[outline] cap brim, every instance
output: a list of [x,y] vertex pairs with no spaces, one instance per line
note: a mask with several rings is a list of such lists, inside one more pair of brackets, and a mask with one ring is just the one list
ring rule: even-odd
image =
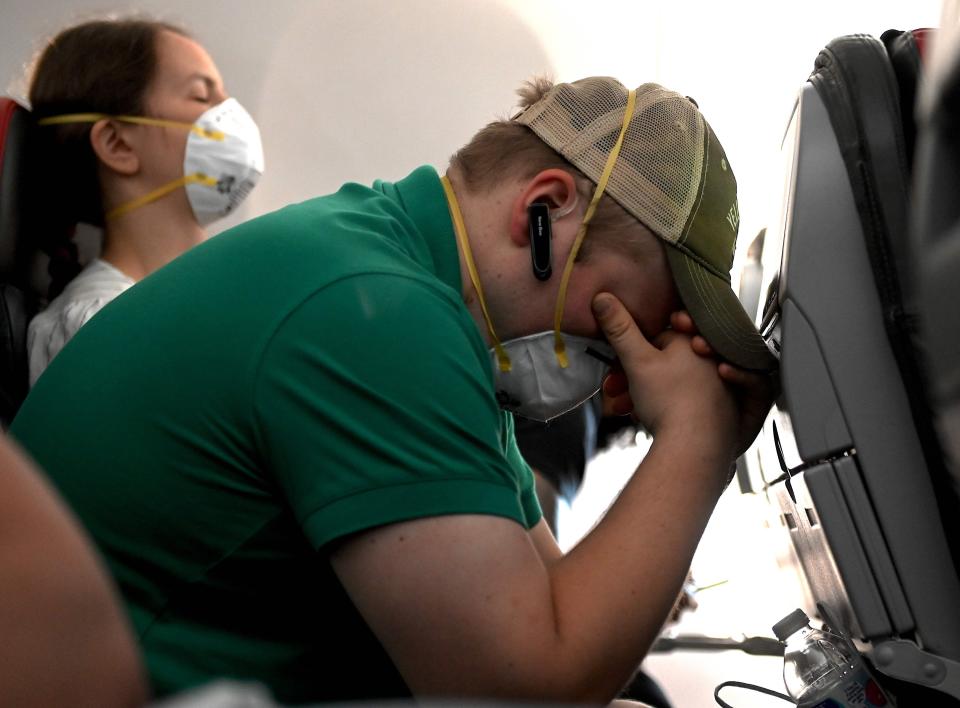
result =
[[677,248],[668,246],[666,250],[671,270],[685,308],[690,314],[700,333],[720,356],[738,367],[749,370],[770,371],[778,367],[778,361],[761,336],[729,284]]

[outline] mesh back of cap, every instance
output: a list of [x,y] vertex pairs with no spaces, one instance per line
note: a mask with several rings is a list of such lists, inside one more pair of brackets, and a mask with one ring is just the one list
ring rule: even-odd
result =
[[[606,189],[611,197],[661,238],[673,244],[680,242],[699,195],[705,159],[705,123],[695,105],[686,97],[649,82],[636,90],[636,107]],[[612,78],[595,77],[568,84],[558,84],[545,97],[518,116],[516,121],[529,127],[545,142],[594,181],[598,181],[621,129],[628,91]]]

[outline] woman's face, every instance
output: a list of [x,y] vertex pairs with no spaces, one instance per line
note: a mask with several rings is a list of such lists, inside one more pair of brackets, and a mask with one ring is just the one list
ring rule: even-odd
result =
[[[200,45],[191,39],[170,31],[163,30],[158,33],[156,51],[157,63],[154,76],[146,91],[144,103],[146,116],[193,124],[205,111],[227,99],[222,79],[212,59]],[[138,126],[142,139],[139,144],[142,169],[152,188],[158,187],[182,176],[185,150],[189,131],[183,128]],[[184,208],[190,208],[183,190],[178,190],[179,194],[171,196],[180,200]]]

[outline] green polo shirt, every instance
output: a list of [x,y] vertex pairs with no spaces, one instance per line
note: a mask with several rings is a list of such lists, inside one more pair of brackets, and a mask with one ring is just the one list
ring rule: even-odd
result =
[[423,166],[398,183],[348,184],[332,195],[298,204],[243,224],[189,251],[112,302],[80,331],[40,378],[13,424],[12,433],[44,468],[94,537],[116,578],[142,645],[155,691],[160,696],[223,676],[263,681],[283,703],[408,695],[394,666],[356,611],[329,566],[328,543],[360,530],[426,516],[481,513],[507,517],[530,529],[540,518],[531,473],[516,449],[511,419],[495,403],[491,357],[462,299],[457,247],[445,197],[435,170]]

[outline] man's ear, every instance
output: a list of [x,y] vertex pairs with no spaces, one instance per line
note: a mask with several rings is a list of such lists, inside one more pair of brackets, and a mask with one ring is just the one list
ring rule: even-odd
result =
[[91,146],[100,163],[114,172],[127,176],[137,173],[140,168],[140,159],[133,145],[129,141],[127,132],[119,122],[111,119],[102,119],[93,124],[90,133],[90,140]]
[[558,213],[564,216],[574,211],[579,198],[574,177],[570,172],[557,168],[551,168],[540,172],[530,179],[511,205],[510,226],[510,236],[515,245],[525,248],[529,246],[529,229],[528,207],[534,203],[545,203],[554,216]]

